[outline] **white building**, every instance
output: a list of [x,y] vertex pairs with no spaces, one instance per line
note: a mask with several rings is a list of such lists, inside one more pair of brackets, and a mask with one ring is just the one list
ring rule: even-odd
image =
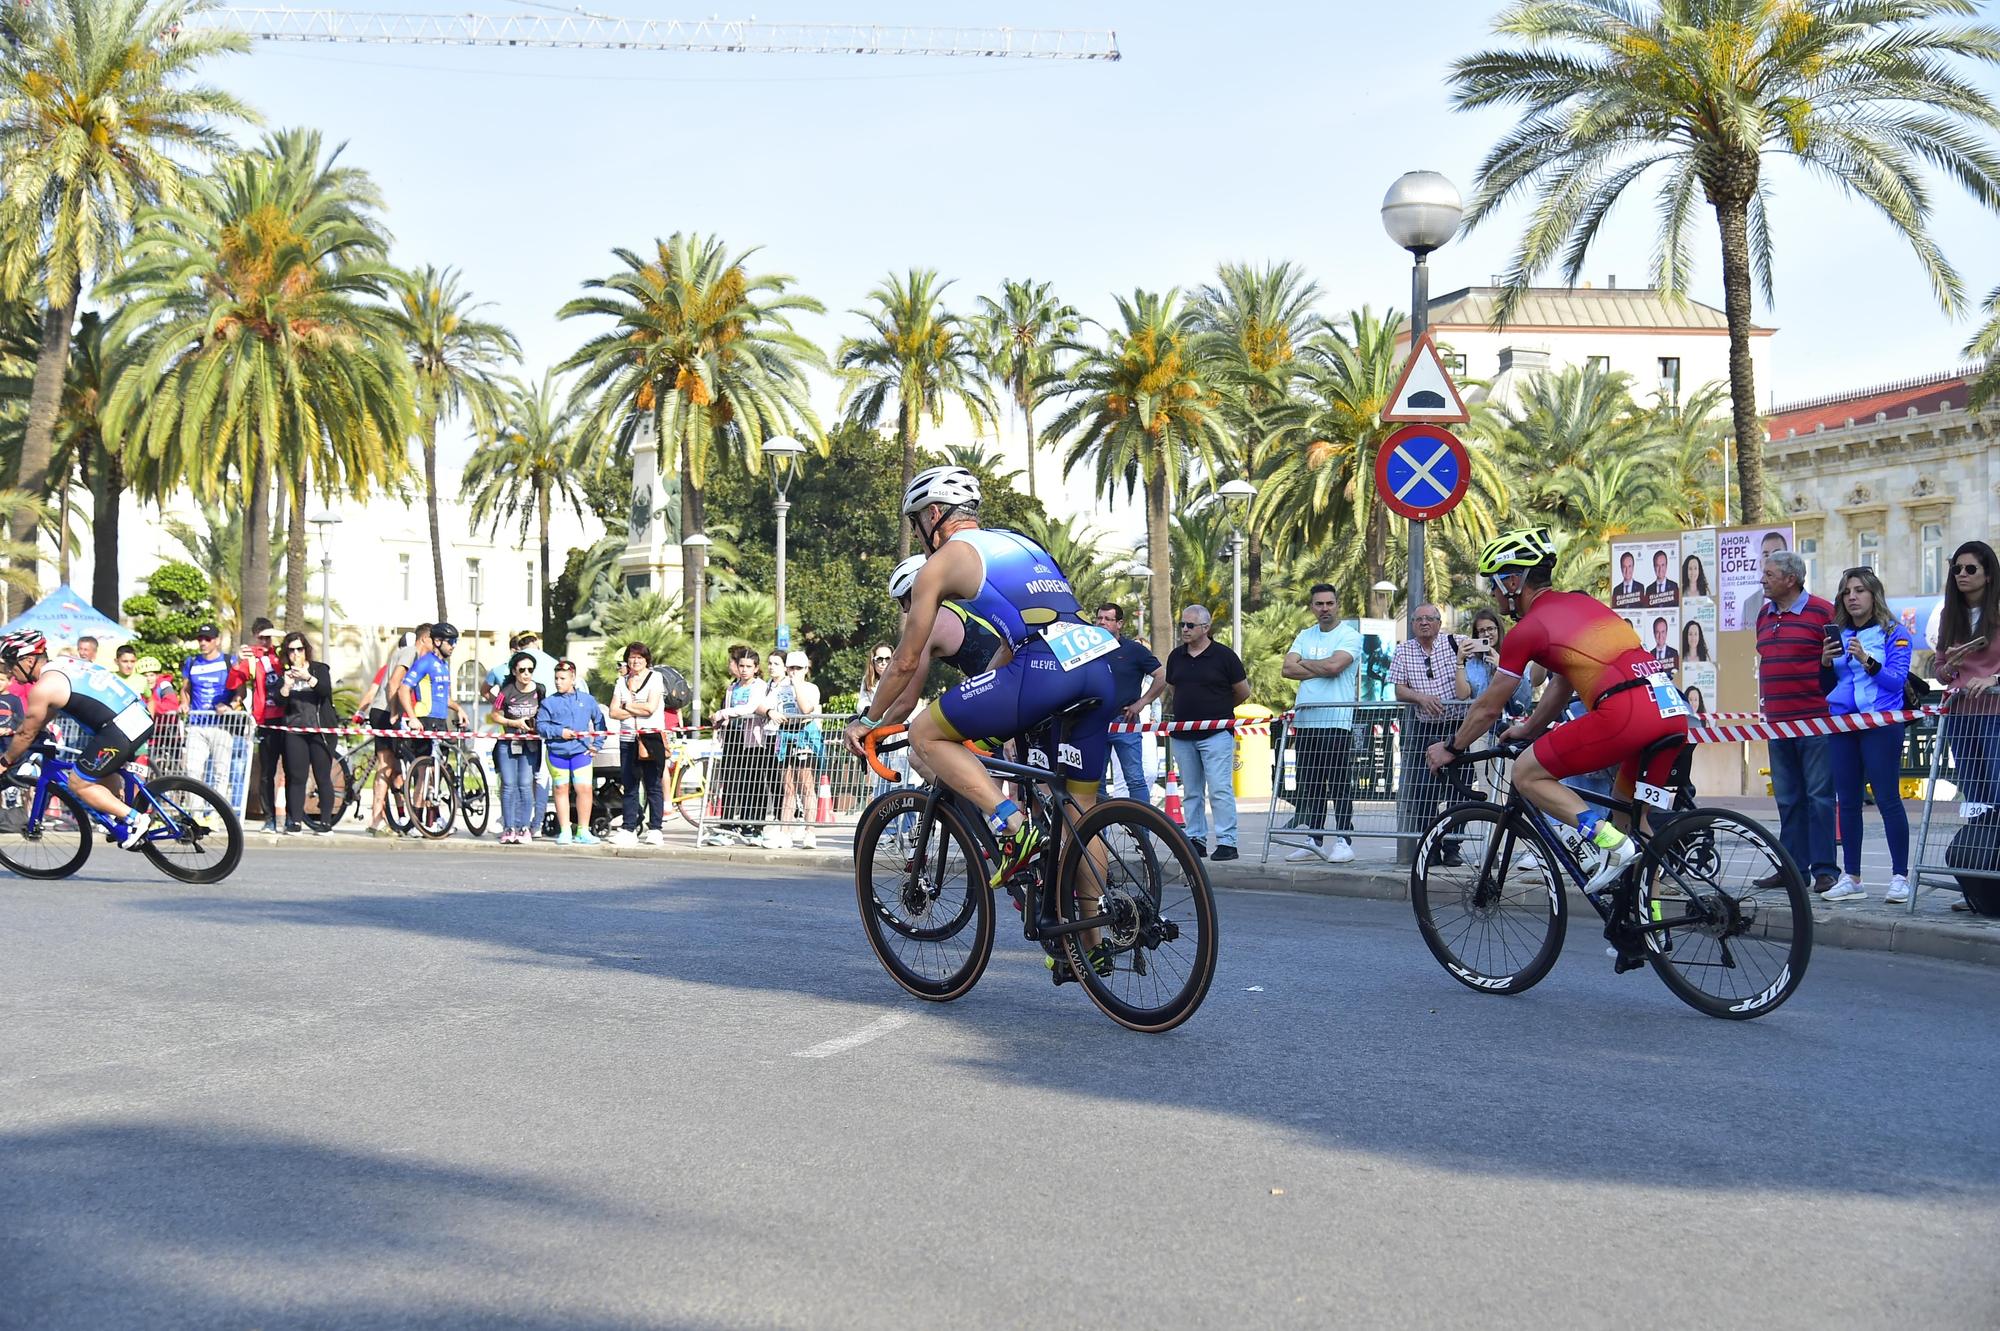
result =
[[[1595,364],[1631,376],[1633,394],[1642,405],[1660,391],[1675,399],[1710,382],[1728,382],[1729,343],[1724,312],[1692,300],[1673,302],[1655,288],[1618,288],[1615,277],[1607,287],[1530,288],[1503,329],[1494,327],[1504,289],[1497,286],[1467,287],[1431,299],[1429,327],[1455,377],[1487,381],[1487,389],[1468,392],[1468,399],[1513,404],[1521,380],[1540,371]],[[1757,383],[1769,383],[1768,346],[1774,329],[1754,326],[1750,350]]]

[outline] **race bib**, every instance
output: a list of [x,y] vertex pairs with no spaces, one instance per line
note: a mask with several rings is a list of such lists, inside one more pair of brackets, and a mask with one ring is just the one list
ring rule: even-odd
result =
[[1069,671],[1114,652],[1119,644],[1116,636],[1095,625],[1071,622],[1054,624],[1043,630],[1042,635],[1062,670]]
[[1655,674],[1647,677],[1647,685],[1660,716],[1664,719],[1689,716],[1690,711],[1689,704],[1668,676]]

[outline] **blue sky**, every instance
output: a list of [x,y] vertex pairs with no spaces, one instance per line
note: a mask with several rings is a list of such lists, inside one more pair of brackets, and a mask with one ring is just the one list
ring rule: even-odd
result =
[[[1467,190],[1481,155],[1511,118],[1451,112],[1444,82],[1450,60],[1489,43],[1490,0],[1427,0],[1419,5],[984,1],[976,3],[795,2],[722,13],[730,18],[1116,28],[1125,59],[1115,64],[263,44],[212,71],[277,125],[317,125],[382,185],[400,262],[454,264],[520,338],[535,373],[574,348],[589,329],[553,316],[585,278],[613,271],[613,246],[639,248],[678,229],[720,233],[735,247],[763,246],[759,265],[791,274],[831,312],[805,329],[828,346],[857,325],[847,314],[888,271],[934,265],[965,304],[1010,276],[1048,280],[1088,315],[1111,317],[1110,293],[1200,284],[1222,260],[1295,259],[1323,285],[1328,310],[1407,302],[1407,257],[1384,237],[1377,212],[1384,189],[1402,170],[1440,169]],[[1827,184],[1776,168],[1777,305],[1757,317],[1779,327],[1763,402],[1834,392],[1953,365],[1972,325],[1940,314],[1915,261],[1882,222]],[[1935,232],[1976,298],[2000,283],[1995,220],[1938,181]],[[1435,256],[1434,293],[1486,281],[1503,268],[1518,231],[1519,214],[1494,221]],[[1616,213],[1586,276],[1641,284],[1652,244],[1646,191]],[[500,0],[381,0],[345,8],[538,13]],[[1695,297],[1721,304],[1712,222],[1705,222]],[[662,0],[600,0],[600,13],[701,17]]]

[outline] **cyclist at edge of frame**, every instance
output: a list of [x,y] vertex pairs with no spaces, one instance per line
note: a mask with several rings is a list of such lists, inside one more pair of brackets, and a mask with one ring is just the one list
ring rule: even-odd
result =
[[[1502,740],[1534,740],[1513,765],[1514,789],[1561,825],[1580,864],[1596,863],[1584,890],[1596,891],[1615,879],[1637,852],[1633,842],[1599,810],[1562,783],[1562,779],[1620,764],[1617,793],[1628,800],[1638,777],[1640,752],[1660,739],[1688,734],[1688,703],[1627,622],[1592,596],[1552,588],[1557,548],[1547,527],[1506,531],[1482,548],[1478,567],[1504,611],[1518,623],[1504,638],[1494,678],[1473,703],[1452,738],[1431,746],[1426,756],[1433,772],[1468,749],[1499,718],[1532,661],[1551,675],[1532,714],[1502,733]],[[1664,785],[1678,754],[1671,749],[1655,756],[1643,779]],[[1550,731],[1574,695],[1588,708],[1584,716]]]
[[11,742],[0,756],[0,774],[16,764],[29,750],[54,714],[65,713],[91,734],[89,750],[78,757],[69,787],[81,802],[118,822],[113,842],[128,851],[142,848],[151,823],[150,813],[136,813],[105,784],[151,739],[154,727],[141,698],[112,671],[95,663],[51,657],[44,636],[35,631],[19,631],[0,637],[0,662],[12,680],[28,685],[24,716]]
[[945,601],[956,601],[995,628],[1002,640],[985,673],[966,678],[939,696],[910,729],[912,751],[940,780],[981,809],[1001,848],[991,883],[1002,888],[1040,849],[1042,834],[961,742],[968,737],[1018,737],[1078,700],[1095,697],[1099,704],[1073,722],[1055,759],[1070,794],[1086,812],[1092,805],[1109,756],[1108,727],[1119,715],[1108,657],[1117,647],[1116,637],[1086,620],[1069,581],[1049,553],[1019,533],[979,526],[980,484],[967,468],[945,465],[915,475],[903,496],[902,515],[912,523],[919,548],[929,556],[910,589],[910,609],[888,673],[879,683],[870,711],[849,723],[844,740],[858,756],[865,735],[886,723],[892,705],[928,668],[932,632]]

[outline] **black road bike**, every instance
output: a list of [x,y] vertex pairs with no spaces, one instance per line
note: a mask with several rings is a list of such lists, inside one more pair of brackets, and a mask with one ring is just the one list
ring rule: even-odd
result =
[[[1798,866],[1766,827],[1732,810],[1695,807],[1687,778],[1693,748],[1674,736],[1646,748],[1641,765],[1678,746],[1679,750],[1667,788],[1640,782],[1632,802],[1579,790],[1585,801],[1631,819],[1638,853],[1616,881],[1584,896],[1599,913],[1618,973],[1649,965],[1674,994],[1705,1015],[1742,1021],[1776,1010],[1797,988],[1810,960],[1813,932],[1810,891]],[[1520,994],[1539,982],[1554,965],[1566,937],[1568,884],[1581,891],[1589,876],[1547,818],[1510,787],[1504,802],[1458,802],[1433,821],[1418,844],[1411,872],[1411,899],[1425,944],[1453,978],[1484,994]],[[1457,756],[1451,768],[1515,758],[1526,745],[1510,743]],[[1654,826],[1640,826],[1643,811]]]
[[[1066,967],[1101,1011],[1120,1024],[1140,1032],[1170,1031],[1194,1014],[1211,986],[1216,962],[1217,926],[1213,896],[1204,866],[1180,828],[1149,803],[1121,799],[1102,801],[1086,812],[1070,796],[1046,755],[1060,753],[1063,724],[1096,703],[1073,705],[1027,738],[1026,764],[981,753],[982,764],[998,779],[1018,785],[1024,810],[1041,825],[1045,844],[1005,888],[1021,910],[1024,936],[1041,946],[1055,969]],[[999,853],[983,815],[939,782],[927,787],[897,787],[873,799],[856,825],[855,854],[857,901],[872,948],[891,977],[909,993],[930,1001],[951,1001],[971,991],[990,961],[996,929],[994,891],[988,884]],[[899,779],[878,754],[904,743],[902,726],[873,731],[866,744],[870,767],[886,780]],[[1109,956],[1093,966],[1086,934],[1099,930]]]

